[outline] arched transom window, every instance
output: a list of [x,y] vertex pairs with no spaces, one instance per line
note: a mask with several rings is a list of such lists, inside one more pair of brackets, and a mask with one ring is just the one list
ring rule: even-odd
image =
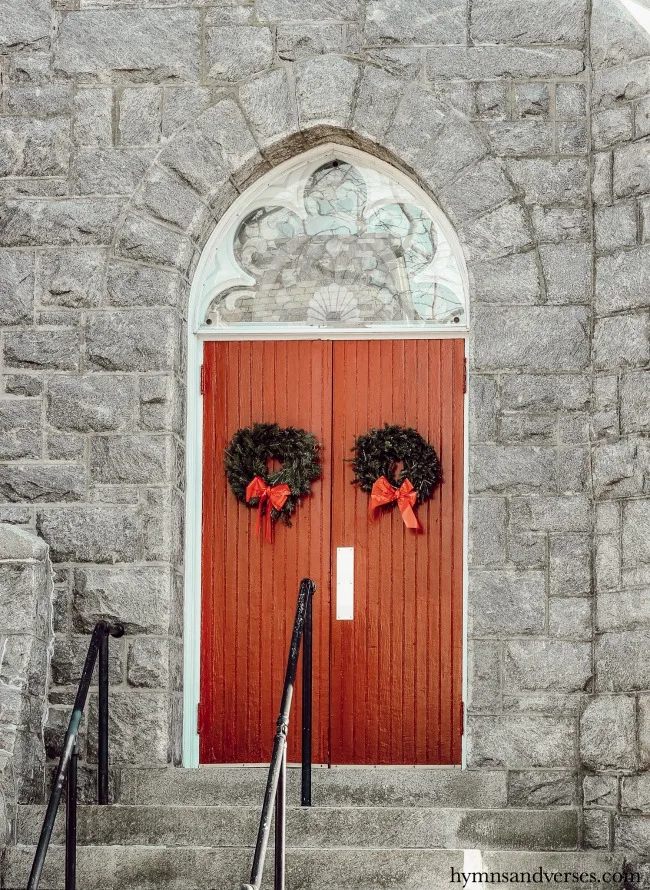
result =
[[204,251],[197,277],[200,289],[198,330],[262,328],[352,329],[392,327],[463,328],[467,326],[466,280],[462,256],[453,229],[436,205],[403,175],[357,151],[331,146],[305,154],[275,171],[241,197]]

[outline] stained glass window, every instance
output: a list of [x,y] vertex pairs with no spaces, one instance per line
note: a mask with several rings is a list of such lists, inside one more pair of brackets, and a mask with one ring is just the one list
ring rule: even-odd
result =
[[202,285],[206,290],[204,324],[213,327],[266,326],[306,326],[320,328],[352,328],[382,326],[466,325],[465,287],[458,247],[451,246],[454,237],[442,214],[420,196],[416,185],[409,188],[377,166],[334,157],[292,169],[257,195],[231,229],[229,237],[215,251]]

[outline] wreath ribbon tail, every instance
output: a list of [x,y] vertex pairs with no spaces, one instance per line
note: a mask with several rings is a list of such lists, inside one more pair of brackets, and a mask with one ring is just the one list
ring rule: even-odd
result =
[[397,492],[397,502],[405,525],[408,529],[421,530],[421,526],[412,508],[417,501],[417,494],[410,480],[406,479],[400,488]]

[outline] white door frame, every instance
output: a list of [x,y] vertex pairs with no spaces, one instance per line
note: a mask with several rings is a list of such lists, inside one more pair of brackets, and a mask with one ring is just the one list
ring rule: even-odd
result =
[[[408,183],[410,190],[417,189],[421,200],[440,222],[441,211],[408,177],[389,165],[355,149],[333,144],[328,144],[300,155],[273,169],[234,202],[215,229],[205,247],[192,282],[188,315],[186,418],[186,482],[184,576],[184,648],[182,761],[185,768],[199,767],[199,736],[197,732],[197,716],[200,691],[201,589],[203,430],[203,400],[200,384],[204,342],[210,341],[283,340],[464,339],[467,359],[467,326],[450,325],[431,328],[388,325],[344,330],[316,328],[309,326],[277,326],[249,325],[246,329],[220,328],[206,330],[201,321],[207,308],[203,282],[208,264],[218,245],[246,211],[243,200],[251,193],[253,198],[263,190],[269,180],[286,168],[309,159],[325,162],[329,158],[356,159],[381,168],[394,178]],[[468,401],[466,393],[464,403],[463,611],[462,698],[467,699],[467,592],[468,570]],[[444,218],[446,233],[455,244],[462,260],[459,242],[448,221]],[[462,737],[462,767],[466,764],[465,735]],[[463,262],[462,269],[468,293],[466,271]]]

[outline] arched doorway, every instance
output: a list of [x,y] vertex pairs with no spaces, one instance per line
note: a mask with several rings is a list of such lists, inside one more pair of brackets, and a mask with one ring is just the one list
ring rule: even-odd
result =
[[[315,760],[330,764],[460,763],[462,727],[465,442],[464,381],[465,335],[468,328],[467,285],[462,255],[452,227],[434,203],[405,175],[359,151],[329,144],[296,157],[265,176],[235,202],[206,245],[193,282],[190,317],[188,422],[190,473],[188,527],[193,557],[186,576],[185,764],[195,765],[197,748],[191,721],[200,688],[200,762],[268,762],[298,580],[308,574],[319,584],[315,608]],[[277,524],[273,545],[254,536],[255,513],[236,501],[225,479],[224,451],[234,432],[258,421],[308,429],[322,442],[322,475],[298,510],[291,529]],[[391,514],[372,524],[367,519],[368,496],[353,486],[349,456],[356,436],[387,423],[415,427],[437,450],[443,466],[443,484],[419,511],[423,532],[415,535]],[[336,584],[340,547],[354,553],[354,596],[345,618],[337,607]],[[202,382],[201,401],[193,394]]]

